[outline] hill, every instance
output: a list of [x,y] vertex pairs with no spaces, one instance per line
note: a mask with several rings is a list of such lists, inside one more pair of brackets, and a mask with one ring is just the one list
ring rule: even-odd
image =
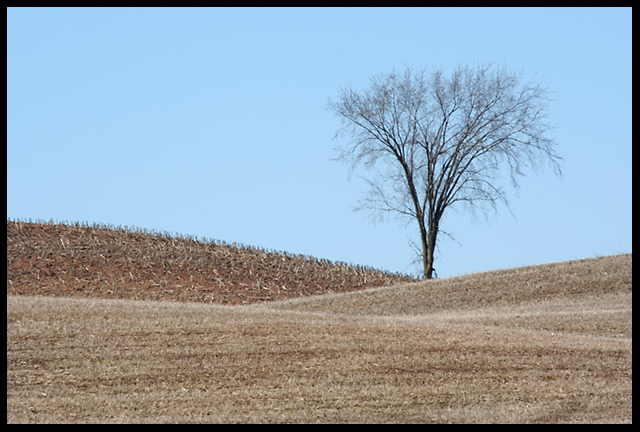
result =
[[[632,363],[632,254],[628,254],[477,273],[448,279],[414,282],[399,275],[307,257],[175,236],[102,226],[39,224],[7,221],[7,422],[130,423],[309,422],[362,423],[450,422],[457,423],[631,423],[633,407]],[[382,284],[386,277],[394,286],[371,286],[372,279]]]
[[227,304],[231,305],[276,300],[334,292],[343,292],[412,281],[411,277],[370,268],[306,256],[211,240],[104,225],[36,223],[7,220],[7,294],[95,298],[186,301]]
[[632,256],[622,255],[469,275],[458,278],[232,307],[188,302],[166,302],[102,299],[7,296],[7,422],[117,422],[172,423],[263,422],[404,423],[408,422],[499,423],[632,423]]
[[632,254],[619,255],[570,261],[484,272],[443,279],[401,284],[391,287],[372,288],[349,293],[280,302],[272,306],[278,309],[356,315],[389,316],[415,316],[454,311],[459,312],[497,307],[511,308],[532,303],[538,305],[555,302],[570,303],[619,295],[630,296],[632,292]]
[[[471,274],[447,279],[406,283],[400,276],[393,286],[366,287],[363,279],[394,277],[384,272],[259,249],[118,228],[37,224],[7,221],[7,422],[129,423],[312,422],[353,423],[459,422],[463,423],[632,423],[632,254],[620,255]],[[291,289],[282,289],[278,300],[251,286],[258,271]],[[328,285],[313,285],[314,277],[343,288],[342,293]],[[294,290],[295,282],[325,295],[309,296],[311,290]],[[210,292],[228,301],[208,305]],[[185,288],[188,272],[194,272],[194,285]],[[139,301],[162,297],[171,301]],[[346,284],[361,282],[355,289]]]

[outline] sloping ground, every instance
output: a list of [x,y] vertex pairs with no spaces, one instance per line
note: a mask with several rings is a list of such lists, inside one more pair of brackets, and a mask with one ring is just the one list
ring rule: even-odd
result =
[[235,307],[189,303],[7,296],[7,422],[170,422],[261,422],[404,423],[408,422],[499,423],[632,423],[632,265],[631,254],[469,275],[445,280]]
[[359,266],[281,252],[268,252],[262,249],[160,233],[100,225],[30,223],[7,220],[7,294],[39,296],[185,301],[228,304],[241,304],[301,297],[332,292],[343,292],[412,281],[411,277]]
[[619,255],[546,264],[471,274],[451,278],[363,290],[350,293],[279,302],[270,306],[278,309],[356,315],[393,316],[415,316],[450,311],[458,312],[495,307],[512,307],[532,303],[579,301],[593,300],[614,295],[630,296],[632,292],[632,254]]

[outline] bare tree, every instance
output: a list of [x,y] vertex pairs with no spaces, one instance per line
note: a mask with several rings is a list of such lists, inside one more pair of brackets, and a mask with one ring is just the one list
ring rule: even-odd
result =
[[415,220],[419,228],[424,278],[433,278],[434,252],[444,211],[454,205],[463,204],[474,210],[496,210],[499,203],[508,204],[507,197],[499,182],[502,173],[509,173],[513,186],[518,187],[517,179],[526,168],[539,169],[542,162],[548,162],[559,176],[561,157],[554,151],[555,143],[547,136],[551,128],[547,115],[548,99],[547,90],[533,80],[522,84],[521,75],[491,65],[482,65],[475,68],[460,67],[447,78],[442,70],[413,72],[410,68],[403,73],[382,74],[372,78],[368,88],[357,92],[349,86],[340,89],[339,100],[328,102],[328,108],[342,120],[343,126],[336,134],[349,133],[351,141],[338,149],[338,159],[351,164],[352,169],[362,165],[374,172],[367,180],[371,187],[360,207],[379,212],[392,212]]

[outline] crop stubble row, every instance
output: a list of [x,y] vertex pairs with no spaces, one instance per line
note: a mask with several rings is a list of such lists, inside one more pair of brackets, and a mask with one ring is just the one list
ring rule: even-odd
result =
[[38,223],[7,220],[7,294],[185,301],[230,304],[240,304],[284,299],[330,292],[341,292],[411,281],[409,276],[312,257],[205,239],[99,224]]

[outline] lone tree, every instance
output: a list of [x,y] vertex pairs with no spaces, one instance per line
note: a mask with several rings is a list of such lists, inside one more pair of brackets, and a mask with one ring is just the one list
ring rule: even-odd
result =
[[497,210],[497,204],[502,202],[508,206],[507,196],[498,181],[507,168],[514,188],[519,186],[517,180],[525,168],[539,169],[542,162],[549,162],[557,175],[561,175],[560,164],[561,158],[554,150],[555,144],[547,135],[551,128],[547,116],[548,92],[538,83],[531,81],[523,83],[520,75],[489,64],[476,67],[458,67],[448,78],[441,70],[413,72],[409,67],[403,74],[394,72],[373,77],[368,88],[357,92],[350,86],[340,89],[339,99],[328,103],[328,109],[341,119],[343,126],[336,134],[336,138],[346,132],[352,139],[348,144],[338,148],[338,159],[350,164],[353,169],[362,164],[374,173],[367,180],[371,188],[359,207],[383,213],[389,212],[415,219],[419,228],[424,278],[432,278],[434,267],[434,252],[443,215],[449,207],[463,204],[474,210]]

